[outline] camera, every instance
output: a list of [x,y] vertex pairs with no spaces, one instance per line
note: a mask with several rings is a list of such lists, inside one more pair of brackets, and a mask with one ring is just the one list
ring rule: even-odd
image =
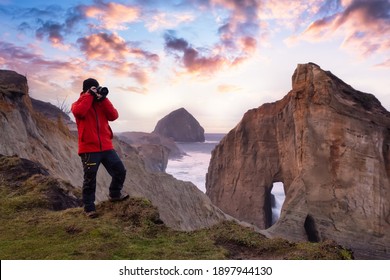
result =
[[97,86],[97,90],[96,88],[98,94],[103,95],[101,96],[106,96],[109,92],[108,88],[107,87],[103,87],[99,86],[98,88]]
[[89,89],[89,93],[93,95],[97,101],[101,101],[105,99],[109,92],[108,88],[106,87],[100,87],[102,86],[96,87],[94,86]]

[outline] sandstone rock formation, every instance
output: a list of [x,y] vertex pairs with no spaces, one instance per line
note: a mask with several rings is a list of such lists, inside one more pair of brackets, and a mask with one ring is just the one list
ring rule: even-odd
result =
[[[0,70],[0,154],[10,156],[15,155],[39,163],[46,168],[51,176],[62,179],[69,182],[76,187],[81,188],[83,177],[81,161],[77,153],[77,139],[75,135],[69,132],[68,127],[61,122],[54,122],[48,119],[41,114],[34,111],[28,92],[27,79],[13,71]],[[226,218],[224,214],[210,202],[209,198],[191,183],[179,181],[170,175],[163,173],[153,173],[146,171],[144,163],[136,149],[121,141],[115,139],[114,144],[127,169],[127,175],[124,188],[130,195],[149,199],[158,208],[161,218],[167,226],[181,230],[192,230],[210,226]],[[111,179],[103,167],[98,172],[97,201],[107,200],[108,196],[108,186]]]
[[168,163],[168,159],[172,159],[180,157],[185,154],[176,144],[173,140],[154,133],[136,132],[123,132],[116,135],[119,139],[136,148],[144,161],[147,169],[150,171],[159,172],[165,172]]
[[48,102],[44,102],[30,97],[34,111],[38,112],[42,114],[47,118],[51,120],[56,121],[60,119],[66,124],[70,124],[74,123],[69,116],[63,111],[59,108],[52,104]]
[[179,109],[174,111],[167,115],[163,119],[159,120],[153,132],[166,137],[171,138],[175,141],[180,142],[205,142],[204,130],[197,120],[184,108]]
[[[248,111],[240,122],[220,143],[213,151],[206,182],[207,194],[215,205],[234,217],[251,223],[266,230],[268,236],[278,236],[295,241],[302,240],[319,241],[331,239],[342,245],[352,248],[357,258],[390,258],[390,115],[373,95],[357,91],[329,72],[323,70],[314,63],[298,65],[292,77],[292,89],[282,100]],[[270,194],[273,182],[283,182],[286,196],[280,218],[275,225],[269,228],[271,221]]]
[[118,138],[133,146],[152,145],[160,145],[165,147],[168,151],[168,158],[173,159],[182,157],[185,154],[177,145],[172,139],[153,133],[139,132],[123,132],[116,134]]

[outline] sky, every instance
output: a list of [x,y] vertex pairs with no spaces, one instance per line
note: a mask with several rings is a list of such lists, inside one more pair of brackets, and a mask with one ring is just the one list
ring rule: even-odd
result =
[[123,1],[97,0],[93,1],[81,0],[56,1],[48,0],[0,0],[0,69],[13,70],[27,77],[31,97],[58,105],[64,103],[69,106],[79,97],[83,80],[91,77],[110,90],[108,97],[119,112],[119,119],[110,124],[115,132],[132,131],[152,132],[159,119],[176,109],[183,107],[193,115],[205,129],[206,133],[226,133],[236,126],[245,112],[262,104],[279,100],[291,90],[291,77],[298,64],[312,62],[333,73],[356,89],[374,94],[386,109],[390,111],[390,0],[141,0]]

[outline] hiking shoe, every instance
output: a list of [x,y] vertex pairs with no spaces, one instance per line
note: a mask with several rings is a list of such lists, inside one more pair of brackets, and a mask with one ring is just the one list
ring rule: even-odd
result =
[[129,194],[123,193],[118,197],[110,197],[109,200],[111,202],[117,202],[125,200],[129,198]]
[[93,219],[98,217],[98,213],[95,211],[88,211],[90,212],[85,212],[85,215],[89,218]]

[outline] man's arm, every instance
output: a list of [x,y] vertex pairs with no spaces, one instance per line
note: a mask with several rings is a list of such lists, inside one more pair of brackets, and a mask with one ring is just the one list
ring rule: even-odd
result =
[[103,111],[105,115],[108,120],[109,121],[113,121],[117,119],[119,115],[117,110],[116,110],[112,104],[109,100],[110,99],[106,98],[101,102],[103,110]]
[[92,105],[94,98],[91,94],[87,93],[83,94],[82,94],[78,100],[76,102],[72,104],[71,110],[75,117],[78,118],[84,118],[88,111]]

